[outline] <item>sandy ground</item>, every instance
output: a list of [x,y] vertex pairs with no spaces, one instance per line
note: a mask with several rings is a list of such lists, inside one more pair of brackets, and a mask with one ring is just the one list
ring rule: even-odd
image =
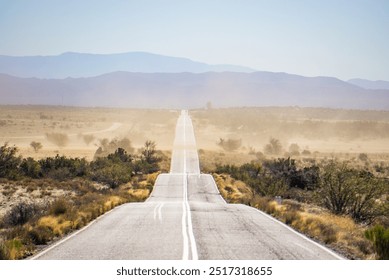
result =
[[[171,151],[175,132],[175,126],[179,111],[127,109],[85,108],[27,106],[0,106],[0,145],[6,142],[19,148],[19,153],[24,157],[31,157],[38,159],[53,156],[58,154],[92,160],[101,139],[129,138],[134,148],[141,148],[146,140],[154,140],[157,144],[157,148],[162,150]],[[227,162],[236,163],[248,162],[256,157],[248,154],[250,148],[263,153],[264,146],[268,143],[270,135],[252,125],[249,129],[239,124],[234,126],[230,124],[237,121],[235,117],[229,117],[228,109],[220,117],[225,119],[225,124],[207,119],[191,111],[198,149],[214,151],[213,159],[208,159],[202,165],[213,166],[211,161],[221,163]],[[340,155],[347,159],[357,158],[360,153],[367,153],[370,159],[389,162],[389,139],[382,136],[351,139],[346,140],[333,135],[324,139],[317,137],[306,138],[293,136],[288,138],[280,138],[281,144],[286,152],[291,143],[297,143],[302,150],[308,150],[316,157],[330,157]],[[63,190],[34,189],[23,186],[0,183],[0,215],[4,213],[13,205],[19,201],[33,199],[40,201],[63,195]],[[242,147],[236,154],[226,153],[216,144],[220,138],[242,139]],[[68,142],[64,147],[59,147],[48,140],[46,135],[53,132],[67,135]],[[374,116],[374,122],[385,123],[389,121],[385,118],[380,120],[380,115],[376,112],[363,114],[366,120]],[[30,145],[32,141],[40,142],[43,148],[36,153]],[[93,136],[93,141],[87,144],[84,139],[85,134]],[[331,111],[322,113],[324,118],[332,116]],[[300,123],[304,120],[299,114],[296,123]],[[359,117],[359,112],[355,112],[353,116]],[[335,119],[323,120],[333,123]]]

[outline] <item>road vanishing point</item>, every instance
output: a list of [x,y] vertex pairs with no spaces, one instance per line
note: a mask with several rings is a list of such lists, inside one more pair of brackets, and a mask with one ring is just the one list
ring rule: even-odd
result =
[[255,208],[240,204],[227,204],[221,196],[211,175],[201,173],[192,122],[187,110],[183,110],[177,121],[170,173],[159,175],[149,198],[143,203],[126,203],[100,217],[82,229],[55,243],[36,255],[31,259],[62,260],[100,259],[155,260],[229,260],[233,259],[248,260],[277,260],[282,259],[321,260],[342,259],[342,257]]

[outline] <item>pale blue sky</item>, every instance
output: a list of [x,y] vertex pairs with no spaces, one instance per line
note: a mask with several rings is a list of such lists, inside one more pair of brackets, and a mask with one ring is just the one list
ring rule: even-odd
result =
[[309,76],[333,76],[343,79],[360,78],[389,80],[389,0],[221,0],[103,0],[0,0],[0,55],[54,55],[68,51],[92,53],[115,53],[133,51],[142,51],[188,58],[198,61],[214,64],[234,64],[252,67],[258,70],[293,73]]

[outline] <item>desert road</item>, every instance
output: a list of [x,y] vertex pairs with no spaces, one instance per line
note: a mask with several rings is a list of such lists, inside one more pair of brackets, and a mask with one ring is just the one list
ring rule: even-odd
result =
[[76,259],[138,259],[147,260],[180,259],[184,260],[209,259],[215,260],[240,259],[244,260],[253,259],[304,259],[308,260],[321,259],[339,259],[343,258],[256,209],[241,204],[227,204],[220,195],[211,175],[200,173],[199,162],[192,122],[188,112],[183,110],[177,122],[170,173],[159,175],[155,184],[154,189],[147,201],[143,203],[129,203],[118,207],[94,221],[86,227],[53,245],[35,256],[31,259]]

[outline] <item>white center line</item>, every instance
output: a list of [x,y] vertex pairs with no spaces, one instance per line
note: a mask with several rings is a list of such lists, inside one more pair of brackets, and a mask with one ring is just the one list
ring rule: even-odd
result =
[[[198,258],[197,248],[193,232],[190,207],[188,200],[188,178],[187,167],[186,163],[187,163],[186,147],[184,148],[183,161],[183,211],[182,222],[183,244],[183,255],[182,260],[189,260],[189,245],[191,250],[192,260],[197,260]],[[183,120],[183,133],[184,147],[186,143],[186,115],[184,115]]]

